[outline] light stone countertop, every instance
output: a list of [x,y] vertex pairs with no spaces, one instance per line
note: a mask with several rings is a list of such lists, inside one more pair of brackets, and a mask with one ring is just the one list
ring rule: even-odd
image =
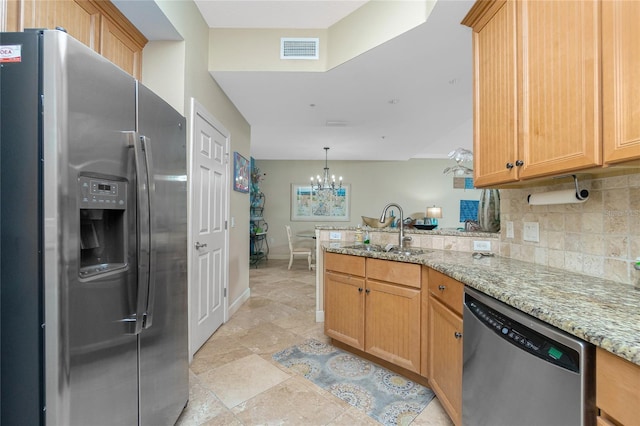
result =
[[640,290],[628,285],[536,264],[495,256],[478,259],[472,258],[471,253],[428,249],[426,254],[406,257],[388,253],[372,252],[342,247],[324,247],[325,251],[330,252],[412,263],[425,265],[556,327],[634,363],[640,366]]
[[[408,235],[412,234],[433,235],[464,237],[473,237],[487,239],[498,239],[500,234],[481,231],[465,231],[454,228],[438,228],[431,230],[421,230],[411,227],[405,227],[404,232]],[[340,231],[345,231],[350,230],[354,231],[358,228],[355,226],[346,226],[316,225],[315,229],[319,230]],[[367,226],[363,226],[360,228],[364,231],[371,231],[396,234],[399,232],[399,228],[393,228],[389,227],[381,228],[374,228]]]

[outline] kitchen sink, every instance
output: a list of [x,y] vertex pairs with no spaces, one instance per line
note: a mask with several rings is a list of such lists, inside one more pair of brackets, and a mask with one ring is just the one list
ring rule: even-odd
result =
[[415,256],[425,254],[430,252],[431,250],[422,249],[416,248],[409,248],[405,247],[401,249],[399,247],[395,246],[388,248],[379,245],[367,244],[361,244],[357,245],[347,246],[343,248],[349,249],[366,251],[370,252],[374,252],[387,253],[394,254],[402,256]]
[[393,254],[397,254],[403,256],[415,256],[425,254],[430,252],[431,250],[420,249],[416,248],[409,248],[405,247],[401,249],[398,247],[392,247],[388,252]]
[[358,244],[360,245],[347,246],[343,248],[347,249],[360,250],[364,251],[375,252],[385,252],[384,247],[378,245],[366,244]]

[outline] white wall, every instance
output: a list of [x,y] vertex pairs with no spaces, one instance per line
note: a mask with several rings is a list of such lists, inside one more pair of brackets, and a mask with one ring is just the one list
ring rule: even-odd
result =
[[[248,159],[250,146],[250,126],[209,74],[208,67],[209,43],[209,29],[192,0],[175,1],[158,0],[157,4],[183,38],[181,42],[150,42],[143,52],[143,83],[166,100],[187,117],[187,123],[190,123],[190,109],[191,97],[195,98],[231,133],[231,142],[230,155],[236,150]],[[230,306],[248,290],[249,282],[248,256],[249,252],[249,202],[248,195],[232,191],[229,184],[230,198],[230,215],[236,219],[236,227],[230,229],[229,266],[229,302]]]
[[[428,206],[436,205],[442,207],[444,217],[439,220],[439,228],[456,228],[463,225],[459,222],[459,201],[463,199],[468,200],[479,200],[480,190],[453,189],[453,176],[443,174],[444,169],[454,164],[452,160],[430,159],[416,159],[407,161],[374,162],[368,161],[329,161],[330,173],[344,176],[344,182],[351,185],[351,213],[349,222],[322,222],[326,224],[340,226],[355,226],[361,223],[361,216],[379,217],[384,206],[391,201],[401,205],[406,216],[422,219]],[[312,175],[322,173],[325,161],[294,161],[256,160],[256,166],[267,175],[259,186],[266,197],[264,216],[269,226],[269,235],[270,255],[276,258],[289,253],[284,225],[290,225],[293,231],[310,230],[318,223],[312,222],[290,222],[290,190],[292,183],[301,184],[307,183]]]

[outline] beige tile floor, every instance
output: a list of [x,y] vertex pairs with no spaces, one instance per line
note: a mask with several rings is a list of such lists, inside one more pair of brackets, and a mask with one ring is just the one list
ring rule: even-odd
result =
[[[273,361],[271,357],[274,353],[310,338],[328,342],[323,333],[323,323],[315,323],[315,272],[306,270],[306,262],[294,261],[291,271],[287,270],[288,260],[269,260],[250,270],[251,297],[205,344],[196,354],[190,368],[190,402],[176,424],[180,426],[213,425],[379,425],[373,419],[292,371]],[[451,422],[435,398],[411,424],[417,426],[452,426]]]

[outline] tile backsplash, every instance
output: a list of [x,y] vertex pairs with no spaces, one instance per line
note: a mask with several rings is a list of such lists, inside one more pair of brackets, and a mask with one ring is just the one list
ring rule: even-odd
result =
[[[500,255],[507,257],[542,264],[592,276],[604,278],[631,285],[640,286],[640,272],[634,269],[635,258],[640,257],[640,173],[604,178],[578,176],[580,189],[589,189],[589,199],[582,204],[532,205],[527,204],[527,194],[574,188],[573,182],[541,187],[518,189],[501,189],[501,212]],[[537,222],[539,226],[539,242],[523,241],[524,222]],[[507,221],[512,221],[514,226],[514,238],[506,238]]]

